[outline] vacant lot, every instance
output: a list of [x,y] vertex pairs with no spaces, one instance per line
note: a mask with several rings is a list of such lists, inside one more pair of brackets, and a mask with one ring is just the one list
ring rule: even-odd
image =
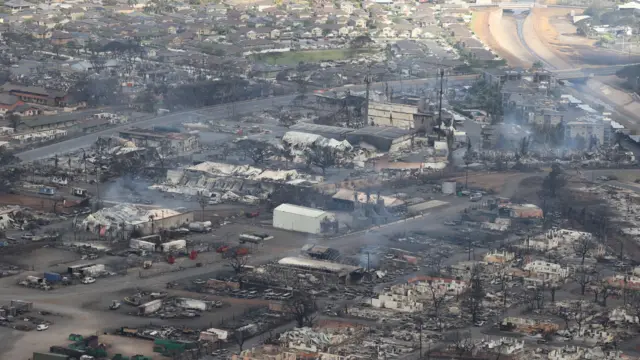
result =
[[534,58],[519,41],[515,19],[511,16],[504,14],[501,9],[474,11],[471,25],[471,29],[480,39],[484,43],[490,47],[512,66],[527,68],[531,66]]

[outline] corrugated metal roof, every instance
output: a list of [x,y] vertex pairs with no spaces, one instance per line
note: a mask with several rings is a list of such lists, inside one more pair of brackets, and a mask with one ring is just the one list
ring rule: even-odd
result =
[[278,264],[282,265],[295,266],[328,271],[335,272],[353,272],[361,269],[360,267],[330,262],[297,257],[286,257],[278,261]]
[[294,214],[315,218],[328,215],[327,211],[311,208],[305,207],[289,204],[282,204],[274,210],[277,211]]
[[430,201],[424,202],[408,206],[407,210],[411,213],[419,213],[426,210],[446,205],[449,202],[446,202],[438,200],[432,200]]

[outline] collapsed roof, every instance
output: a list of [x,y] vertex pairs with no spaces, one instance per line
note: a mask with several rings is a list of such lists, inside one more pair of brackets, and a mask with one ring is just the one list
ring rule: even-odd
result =
[[149,222],[151,218],[158,220],[174,216],[181,214],[175,210],[167,209],[151,209],[139,206],[128,204],[119,204],[112,207],[102,209],[87,216],[82,222],[83,227],[92,226],[90,227],[100,226],[119,225],[124,223],[126,227]]
[[330,147],[340,151],[348,151],[353,148],[349,142],[345,140],[341,141],[326,138],[320,135],[293,131],[289,131],[283,136],[282,141],[285,143],[290,144],[293,149],[303,149],[313,145],[324,147]]

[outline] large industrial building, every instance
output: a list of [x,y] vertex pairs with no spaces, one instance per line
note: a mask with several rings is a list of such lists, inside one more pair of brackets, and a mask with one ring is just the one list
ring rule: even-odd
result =
[[412,129],[417,128],[416,124],[424,124],[427,117],[429,117],[429,114],[421,113],[417,106],[393,103],[379,102],[369,101],[368,110],[368,118],[367,125],[376,126],[384,126],[395,127],[403,129]]
[[324,224],[335,222],[335,214],[322,210],[289,204],[282,204],[275,209],[273,215],[273,226],[277,228],[293,231],[315,234],[321,234],[326,227]]

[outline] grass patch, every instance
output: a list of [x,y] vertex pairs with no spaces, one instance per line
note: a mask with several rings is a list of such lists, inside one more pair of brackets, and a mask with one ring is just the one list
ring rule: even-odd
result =
[[325,61],[336,61],[349,59],[364,55],[376,53],[379,50],[365,49],[330,49],[326,50],[315,50],[295,51],[275,53],[259,54],[252,55],[252,58],[256,61],[264,62],[273,65],[296,65],[301,62],[310,63]]

